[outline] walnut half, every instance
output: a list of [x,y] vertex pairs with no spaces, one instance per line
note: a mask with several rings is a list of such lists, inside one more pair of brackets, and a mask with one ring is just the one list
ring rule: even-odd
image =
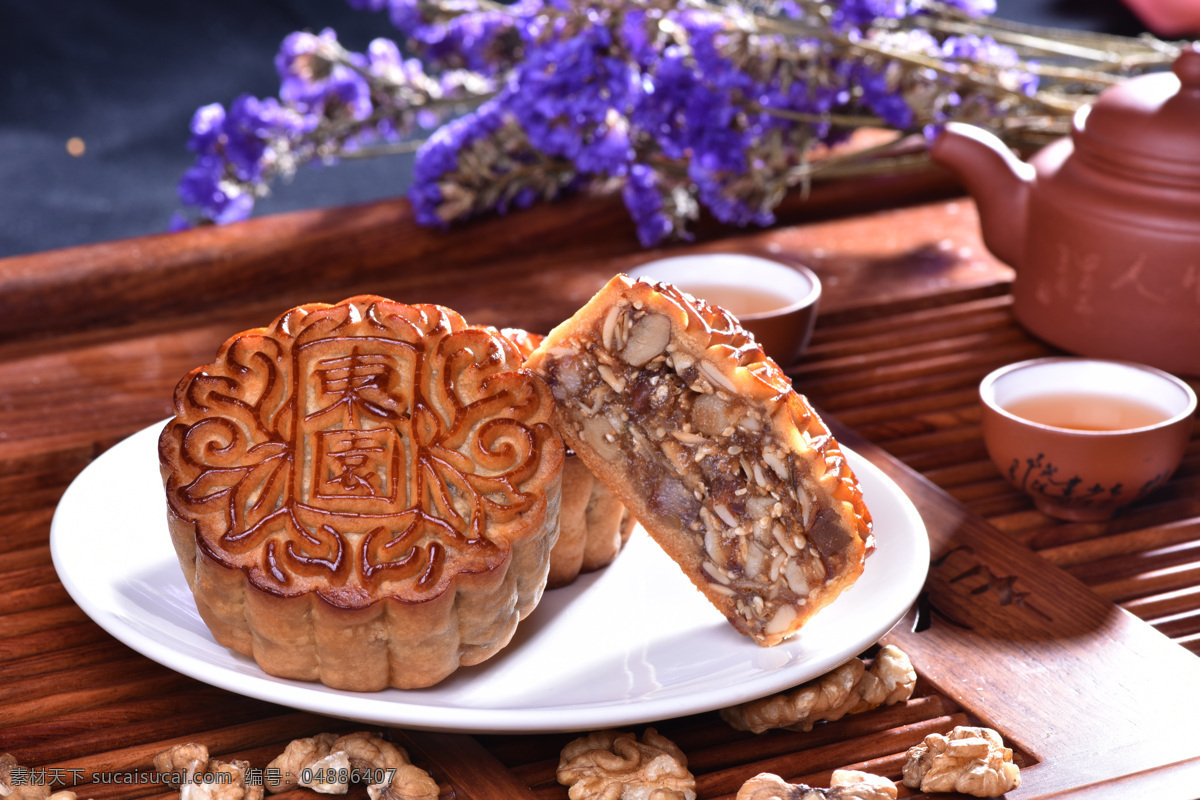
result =
[[1012,760],[1012,750],[1005,747],[1001,735],[990,728],[958,726],[945,735],[933,734],[927,735],[922,743],[909,749],[903,772],[903,779],[905,786],[927,792],[957,792],[982,797],[995,797],[1021,786],[1020,769]]
[[569,800],[696,800],[695,779],[688,770],[686,757],[672,741],[658,734],[654,728],[648,728],[639,742],[634,734],[614,731],[600,731],[572,741],[561,752],[557,775],[558,783],[568,787]]
[[800,784],[789,784],[778,776],[770,773],[761,773],[748,781],[739,789],[736,800],[897,800],[897,789],[893,782],[884,777],[855,770],[834,770],[829,788],[818,788]]
[[303,786],[324,794],[346,794],[350,783],[367,782],[370,800],[436,800],[439,794],[439,786],[425,771],[411,764],[407,753],[402,749],[368,732],[356,732],[339,737],[332,733],[322,733],[312,737],[292,741],[281,755],[272,761],[268,767],[267,787],[273,794]]
[[857,713],[904,701],[911,697],[916,683],[916,673],[906,654],[894,645],[887,645],[880,649],[869,670],[861,659],[852,659],[826,674],[788,691],[721,710],[720,716],[734,728],[758,733],[777,728],[808,732],[818,720],[834,721],[850,713]]
[[172,774],[179,787],[179,800],[262,800],[264,792],[261,785],[247,783],[246,773],[250,766],[248,762],[243,760],[223,761],[210,758],[207,747],[202,744],[190,743],[174,746],[158,753],[152,761],[157,772]]

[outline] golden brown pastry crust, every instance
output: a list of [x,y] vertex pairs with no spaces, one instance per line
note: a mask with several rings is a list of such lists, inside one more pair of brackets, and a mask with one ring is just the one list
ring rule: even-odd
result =
[[553,401],[544,383],[525,369],[513,343],[489,329],[467,325],[455,311],[432,305],[411,306],[363,295],[335,305],[312,304],[289,310],[269,326],[235,335],[221,347],[214,362],[189,373],[175,389],[175,416],[160,436],[159,449],[172,540],[201,615],[219,643],[253,657],[267,673],[360,691],[433,685],[461,666],[481,662],[507,644],[518,622],[536,606],[544,588],[559,512],[563,444],[550,423]]
[[855,478],[828,429],[775,363],[767,358],[733,317],[666,284],[652,284],[618,275],[569,320],[553,330],[525,364],[547,380],[558,402],[556,420],[567,444],[630,509],[645,528],[734,627],[764,645],[775,644],[795,633],[813,614],[856,581],[873,544],[870,519]]
[[[547,588],[551,589],[571,585],[580,574],[595,571],[609,565],[624,547],[636,523],[635,518],[603,482],[595,479],[591,470],[569,449],[564,464],[559,538],[551,552]],[[527,358],[544,340],[545,336],[516,328],[505,328],[500,331],[512,341]]]

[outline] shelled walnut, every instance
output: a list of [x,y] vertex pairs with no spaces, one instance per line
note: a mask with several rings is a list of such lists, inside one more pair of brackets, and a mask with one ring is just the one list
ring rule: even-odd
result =
[[770,773],[761,773],[748,781],[739,789],[735,800],[897,800],[897,788],[893,782],[884,777],[856,770],[835,770],[832,775],[829,788],[819,788],[801,784],[789,784],[778,776]]
[[916,673],[906,654],[894,645],[886,645],[879,651],[870,668],[861,659],[852,659],[826,674],[788,691],[721,710],[720,716],[734,728],[759,733],[776,728],[808,732],[817,721],[834,721],[848,714],[857,713],[904,701],[911,697],[916,683]]
[[657,733],[654,728],[648,728],[639,742],[634,734],[614,731],[600,731],[572,741],[561,752],[557,775],[558,783],[569,787],[569,800],[696,800],[695,779],[688,770],[686,757],[673,742]]
[[372,800],[436,800],[440,788],[427,772],[412,764],[404,750],[370,733],[356,732],[342,736],[327,732],[292,741],[267,767],[267,788],[273,794],[304,786],[322,794],[346,794],[351,783],[368,782],[368,794]]
[[982,797],[995,797],[1021,786],[1020,769],[1012,760],[1012,749],[1005,747],[1001,735],[990,728],[958,726],[945,735],[933,734],[927,735],[922,743],[909,749],[907,761],[903,769],[903,781],[906,786],[926,792],[956,792]]
[[157,772],[174,775],[173,783],[179,786],[179,800],[263,800],[263,786],[247,782],[246,772],[250,763],[243,760],[223,761],[211,758],[205,745],[194,743],[173,746],[157,754],[153,762]]

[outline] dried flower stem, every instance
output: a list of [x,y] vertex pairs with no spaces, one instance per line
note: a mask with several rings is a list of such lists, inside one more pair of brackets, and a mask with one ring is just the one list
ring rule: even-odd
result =
[[395,143],[365,146],[352,151],[344,152],[338,155],[338,159],[349,160],[360,160],[388,156],[410,154],[417,152],[427,141],[427,139],[414,139]]

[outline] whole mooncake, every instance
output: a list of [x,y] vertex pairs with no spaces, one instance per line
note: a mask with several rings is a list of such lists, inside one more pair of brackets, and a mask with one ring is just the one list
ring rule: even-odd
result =
[[654,284],[618,274],[570,319],[553,330],[525,363],[548,382],[557,401],[556,421],[566,443],[634,514],[639,522],[731,624],[763,646],[775,645],[794,634],[818,611],[856,582],[874,545],[870,515],[855,477],[834,437],[808,402],[794,390],[789,379],[730,314],[663,283]]
[[289,310],[267,327],[243,332],[224,343],[213,363],[190,372],[175,389],[175,416],[160,436],[159,451],[172,539],[201,616],[219,643],[254,658],[267,673],[356,691],[423,687],[437,683],[461,666],[479,663],[502,649],[544,592],[551,549],[557,535],[564,447],[550,423],[554,402],[544,382],[525,369],[516,346],[494,330],[468,325],[457,312],[435,305],[407,305],[363,295],[335,305],[311,304]]

